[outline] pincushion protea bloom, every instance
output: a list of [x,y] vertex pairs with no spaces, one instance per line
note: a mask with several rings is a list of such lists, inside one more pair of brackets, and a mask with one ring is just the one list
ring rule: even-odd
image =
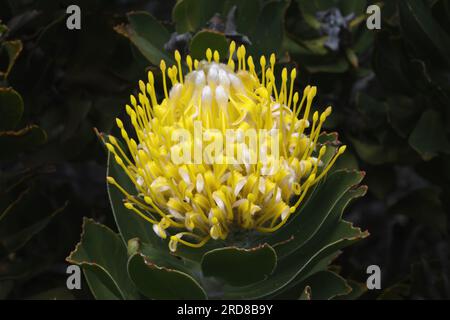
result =
[[[89,219],[84,219],[82,238],[66,261],[82,266],[93,296],[99,299],[190,299],[327,298],[348,294],[352,289],[343,278],[329,270],[328,266],[343,248],[369,235],[342,219],[343,210],[351,200],[364,194],[367,188],[359,185],[364,174],[358,171],[330,170],[345,148],[338,143],[337,134],[321,132],[323,124],[332,109],[328,108],[320,114],[311,106],[317,89],[308,85],[300,95],[294,89],[296,71],[278,70],[273,54],[268,61],[262,56],[257,68],[242,46],[238,49],[231,43],[229,57],[221,60],[218,53],[208,49],[205,61],[194,61],[188,56],[183,67],[179,53],[175,53],[176,65],[168,68],[161,62],[164,97],[157,99],[153,74],[149,73],[148,82],[139,81],[139,92],[125,108],[130,121],[117,120],[121,138],[100,134],[108,150],[108,192],[112,210],[119,233]],[[281,82],[275,82],[274,71],[281,74]]]
[[[303,203],[310,189],[325,177],[339,156],[345,151],[345,145],[338,148],[326,165],[322,161],[328,147],[317,143],[324,122],[331,112],[331,107],[326,108],[324,112],[313,111],[312,103],[317,91],[315,86],[307,86],[300,95],[294,88],[296,69],[282,69],[280,82],[275,79],[275,54],[271,55],[268,63],[263,55],[259,60],[259,67],[256,67],[252,57],[247,55],[244,45],[237,48],[232,41],[227,63],[221,63],[219,53],[208,48],[205,61],[194,60],[188,55],[185,62],[189,72],[184,76],[180,53],[175,51],[176,65],[167,68],[163,60],[160,65],[164,92],[164,98],[158,102],[153,73],[148,72],[148,82],[139,81],[140,91],[136,97],[132,95],[126,110],[133,129],[133,133],[126,130],[122,120],[117,119],[117,125],[121,133],[123,144],[110,135],[106,145],[116,161],[136,187],[136,194],[130,194],[112,177],[108,177],[108,182],[118,188],[125,197],[124,206],[153,225],[154,232],[162,239],[170,238],[169,249],[176,252],[178,243],[194,248],[201,247],[210,240],[225,239],[234,233],[244,230],[254,230],[261,233],[271,233],[282,227]],[[229,154],[215,154],[213,161],[194,160],[180,163],[173,161],[174,154],[195,149],[200,142],[194,138],[179,142],[173,138],[180,129],[190,133],[194,137],[197,124],[201,125],[202,134],[213,129],[225,136],[230,129],[242,133],[254,129],[259,140],[256,150],[249,148],[245,138],[235,139],[226,149],[243,153],[243,162],[237,162],[229,158]],[[264,144],[272,152],[264,158],[252,163],[249,159],[261,150]],[[260,134],[261,130],[277,130],[276,141],[267,135]],[[237,64],[233,59],[236,50]]]

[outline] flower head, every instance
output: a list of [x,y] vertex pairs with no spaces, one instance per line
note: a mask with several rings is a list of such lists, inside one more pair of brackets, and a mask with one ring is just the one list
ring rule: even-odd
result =
[[[322,125],[331,112],[330,106],[321,114],[310,109],[317,90],[315,86],[306,86],[300,99],[299,92],[294,92],[295,69],[290,70],[289,78],[286,67],[281,71],[281,83],[277,84],[274,74],[276,55],[271,55],[269,61],[263,56],[259,60],[260,67],[256,68],[253,58],[247,55],[244,45],[238,48],[231,42],[227,63],[220,63],[219,52],[207,49],[205,61],[192,60],[188,55],[185,62],[188,72],[184,77],[180,53],[175,52],[176,65],[167,68],[163,60],[160,65],[164,92],[163,100],[157,100],[153,72],[148,72],[148,82],[139,81],[140,92],[136,98],[133,94],[125,108],[135,132],[127,132],[122,121],[116,119],[124,144],[120,143],[111,135],[105,145],[136,187],[136,195],[129,194],[110,176],[107,180],[125,194],[125,207],[153,224],[153,231],[163,239],[169,238],[169,248],[175,252],[179,243],[192,247],[201,247],[211,239],[225,239],[236,230],[255,230],[261,232],[272,232],[282,227],[304,200],[310,188],[323,178],[346,147],[340,147],[325,167],[321,160],[326,151],[326,146],[317,146]],[[233,139],[227,140],[226,150],[204,147],[204,140],[223,142],[228,133],[233,130],[238,133]],[[256,147],[249,142],[253,136]],[[237,162],[231,155],[239,154]],[[246,135],[249,131],[255,134]]]

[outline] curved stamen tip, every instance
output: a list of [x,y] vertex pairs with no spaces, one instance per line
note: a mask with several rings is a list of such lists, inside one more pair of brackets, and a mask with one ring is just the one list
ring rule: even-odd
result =
[[166,64],[164,60],[161,60],[160,63],[160,68],[163,72],[166,68]]
[[209,48],[207,48],[206,51],[206,57],[208,62],[211,62],[212,56],[212,50]]
[[116,184],[116,182],[114,178],[110,176],[107,177],[107,182],[111,184]]
[[169,248],[171,252],[176,252],[177,250],[178,243],[179,238],[177,236],[173,235],[170,238],[169,244]]
[[125,202],[124,205],[127,209],[131,209],[130,210],[134,208],[133,204],[129,202]]
[[175,50],[174,56],[176,61],[178,62],[181,61],[181,56],[179,51],[177,50]]

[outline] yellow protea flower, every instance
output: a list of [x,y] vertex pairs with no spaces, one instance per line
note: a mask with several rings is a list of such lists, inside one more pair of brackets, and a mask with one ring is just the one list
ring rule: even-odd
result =
[[[319,115],[317,111],[312,114],[312,103],[317,91],[315,86],[306,86],[300,100],[298,92],[294,92],[296,69],[291,69],[289,80],[287,68],[282,69],[280,85],[276,83],[274,72],[276,57],[272,53],[268,63],[263,55],[260,59],[260,71],[258,75],[252,56],[247,56],[245,47],[241,46],[236,50],[236,44],[231,42],[227,63],[221,63],[219,53],[208,48],[205,61],[194,60],[188,55],[185,60],[189,71],[184,77],[179,51],[175,52],[176,65],[168,68],[163,60],[160,65],[164,91],[162,102],[157,100],[153,72],[148,72],[148,82],[139,81],[140,92],[137,97],[132,95],[126,111],[134,128],[136,140],[130,137],[121,120],[117,118],[117,125],[124,141],[124,147],[111,135],[106,146],[136,187],[137,195],[130,195],[112,177],[108,177],[108,182],[116,186],[126,196],[125,207],[153,224],[153,231],[164,240],[170,235],[169,250],[176,251],[178,243],[193,247],[201,247],[211,239],[226,239],[229,234],[237,230],[255,230],[261,232],[272,232],[282,227],[301,204],[310,188],[323,178],[346,147],[340,147],[326,166],[319,171],[327,146],[316,147],[324,120],[331,114],[331,106]],[[266,164],[262,161],[237,163],[231,161],[225,156],[216,154],[220,159],[214,162],[196,160],[185,163],[174,162],[172,156],[182,150],[193,150],[198,142],[192,139],[181,142],[172,140],[174,133],[181,129],[193,134],[199,122],[203,131],[214,129],[225,134],[226,130],[233,129],[243,132],[250,129],[278,130],[279,158],[268,154]],[[226,147],[232,150],[243,149],[245,155],[251,154],[242,139]],[[258,143],[265,143],[274,151],[273,137],[266,136]],[[267,164],[277,162],[275,170]],[[237,67],[234,60],[237,56]]]

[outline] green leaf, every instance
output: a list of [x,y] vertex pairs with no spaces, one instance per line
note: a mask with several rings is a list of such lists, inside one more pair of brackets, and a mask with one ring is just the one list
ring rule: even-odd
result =
[[[328,215],[326,219],[322,225],[318,233],[310,241],[317,239],[331,232],[331,228],[335,230],[339,229],[339,222],[346,229],[350,224],[352,233],[360,234],[361,231],[357,228],[354,228],[351,223],[346,221],[342,220],[342,216],[346,207],[350,204],[349,203],[355,199],[362,197],[367,193],[368,187],[364,185],[354,186],[347,191],[339,200],[333,208],[332,212]],[[365,231],[361,236],[366,236],[368,235]]]
[[375,165],[379,165],[388,163],[401,162],[407,163],[415,159],[414,157],[415,155],[414,151],[409,148],[403,148],[400,146],[391,143],[386,145],[377,143],[363,141],[353,137],[347,135],[347,139],[351,141],[353,147],[360,158],[367,163]]
[[416,103],[412,97],[405,96],[399,95],[401,96],[391,96],[388,98],[387,111],[388,121],[396,132],[399,135],[403,138],[407,138],[414,128],[420,116],[421,107],[420,103]]
[[421,155],[424,160],[429,160],[441,152],[446,153],[450,153],[450,144],[446,135],[445,129],[443,125],[441,116],[436,110],[429,109],[423,113],[416,126],[409,137],[409,144]]
[[228,48],[228,44],[227,40],[223,34],[218,32],[204,30],[197,33],[192,39],[190,46],[190,53],[192,58],[201,60],[205,58],[205,53],[207,48],[211,48],[213,51],[217,50],[222,58],[227,56]]
[[61,141],[64,143],[70,143],[70,139],[75,136],[81,125],[86,122],[88,115],[92,108],[92,100],[88,99],[83,99],[77,96],[70,99],[67,103],[67,107],[68,109],[64,127],[64,131],[61,135]]
[[291,237],[294,239],[282,245],[275,247],[277,254],[280,258],[288,255],[299,248],[312,238],[322,225],[335,206],[344,194],[353,186],[359,183],[362,179],[364,175],[362,172],[341,170],[343,171],[337,171],[332,174],[320,185],[316,189],[307,203],[300,207],[297,213],[290,217],[290,221],[274,235],[269,238],[272,245],[287,240]]
[[135,253],[140,253],[144,255],[147,260],[156,265],[170,269],[176,269],[189,275],[196,279],[197,279],[199,273],[201,272],[199,263],[195,261],[180,259],[176,254],[169,251],[166,246],[163,251],[159,248],[155,248],[147,243],[142,243],[140,249]]
[[206,253],[203,258],[202,265],[203,274],[207,277],[214,277],[223,280],[227,283],[236,286],[242,286],[247,285],[264,280],[274,271],[277,261],[275,250],[270,246],[265,244],[258,247],[247,249],[232,247],[222,248],[213,250]]
[[[374,41],[374,33],[370,30],[363,29],[362,34],[358,36],[358,37],[352,47],[355,53],[360,56],[362,54],[363,54],[368,51],[373,47]],[[361,20],[364,21],[366,20],[366,15],[363,15]]]
[[[55,263],[55,256],[54,252],[41,252],[38,254],[26,254],[24,255],[20,254],[20,259],[2,259],[0,271],[0,282],[11,280],[15,282],[19,281],[32,279],[38,275],[47,272]],[[21,252],[33,252],[31,250],[35,250],[36,244],[32,242],[29,242],[26,247],[22,248]]]
[[[138,238],[143,242],[151,244],[152,246],[167,250],[167,244],[153,232],[151,224],[131,211],[125,208],[123,202],[124,196],[114,185],[107,184],[107,189],[111,206],[117,227],[126,246],[130,239]],[[108,153],[107,176],[113,177],[119,185],[131,194],[137,194],[136,188],[124,171],[114,160],[110,153]]]
[[350,223],[339,220],[346,205],[355,197],[363,196],[367,189],[363,186],[360,188],[349,190],[341,199],[330,214],[320,231],[301,248],[290,255],[289,258],[278,260],[278,265],[274,273],[267,280],[243,287],[232,287],[228,286],[224,288],[224,298],[229,299],[255,299],[263,297],[270,297],[282,291],[290,284],[294,285],[299,283],[305,279],[318,266],[324,267],[323,262],[330,261],[330,257],[335,256],[337,251],[367,236],[368,232],[361,232],[361,230],[353,227]]
[[359,170],[359,166],[358,161],[354,153],[347,149],[346,152],[339,157],[333,166],[332,171],[334,171],[346,169]]
[[2,36],[9,30],[7,26],[1,23],[1,20],[0,23],[0,36]]
[[373,128],[380,126],[385,126],[386,122],[386,111],[387,107],[385,103],[380,102],[366,94],[360,92],[356,94],[356,100],[355,102],[358,109],[364,117],[366,121],[368,127]]
[[338,133],[336,132],[329,132],[331,133],[325,132],[321,132],[318,138],[318,143],[322,144],[326,144],[337,145],[338,141]]
[[414,47],[417,52],[424,57],[433,58],[438,53],[443,60],[450,66],[450,38],[440,26],[438,22],[434,19],[430,8],[421,0],[410,0],[408,1],[399,1],[399,9],[400,23],[404,36],[412,47]]
[[196,263],[200,264],[203,257],[207,252],[219,248],[226,247],[226,240],[218,239],[214,241],[208,241],[206,244],[199,248],[194,248],[187,246],[178,246],[177,251],[173,254],[184,259],[186,259]]
[[[333,7],[337,7],[340,1],[338,0],[319,0],[309,1],[297,0],[298,5],[302,11],[302,12],[307,13],[313,15],[318,11],[324,11],[329,9]],[[347,0],[345,1],[350,1],[351,3],[351,0]]]
[[96,299],[134,299],[138,298],[137,292],[129,278],[126,271],[127,261],[127,250],[120,238],[118,234],[114,233],[111,229],[90,219],[85,218],[83,222],[83,232],[80,240],[75,249],[66,260],[70,263],[78,265],[82,267],[91,291]]
[[307,40],[299,39],[290,34],[288,34],[285,38],[283,42],[283,46],[290,54],[290,55],[302,57],[309,56],[325,56],[328,52],[324,45],[327,39],[327,36]]
[[411,218],[422,225],[426,225],[444,234],[447,229],[447,216],[440,198],[440,191],[435,188],[428,187],[415,190],[398,200],[388,211],[392,214],[401,214]]
[[284,31],[285,13],[290,3],[290,0],[282,0],[278,1],[268,1],[262,8],[257,22],[252,30],[245,31],[247,30],[240,31],[249,35],[252,46],[248,48],[250,53],[256,56],[263,55],[261,54],[269,55],[272,53],[280,54],[284,38]]
[[[284,300],[297,299],[299,295],[303,295],[306,288],[304,287],[303,280],[293,281],[286,286],[286,287],[275,294],[270,296],[271,299],[276,299],[276,300],[280,299]],[[314,267],[309,269],[307,273],[302,273],[302,279],[306,279],[316,273],[322,271],[327,271],[330,264],[342,253],[338,251],[324,258],[314,264]],[[311,289],[309,286],[309,296],[311,293]]]
[[224,299],[255,299],[269,296],[281,290],[287,285],[298,278],[299,281],[303,281],[302,274],[307,274],[310,268],[312,268],[325,257],[330,255],[368,235],[353,227],[350,223],[340,221],[336,226],[333,231],[327,230],[329,233],[309,242],[308,245],[293,254],[290,261],[279,261],[279,265],[272,276],[267,280],[243,287],[230,287],[228,286],[224,288]]
[[339,60],[328,62],[330,63],[321,63],[317,64],[313,63],[308,63],[306,64],[306,68],[309,72],[314,73],[343,73],[347,71],[349,67],[349,63],[346,59],[342,58],[337,59]]
[[27,189],[21,193],[17,199],[8,206],[4,212],[0,214],[0,246],[4,247],[9,252],[14,252],[20,249],[26,244],[37,234],[45,228],[54,217],[65,209],[66,205],[47,215],[38,215],[28,211],[36,199],[31,189]]
[[397,37],[392,37],[390,33],[381,31],[375,39],[373,57],[373,69],[381,86],[386,90],[400,92],[410,95],[413,87],[412,80],[409,75],[410,69],[408,62],[405,58],[408,54],[404,47],[404,43]]
[[45,204],[41,204],[41,210],[30,210],[37,202],[42,200],[37,188],[29,187],[20,193],[18,197],[8,204],[6,208],[0,212],[0,247],[4,247],[9,252],[14,252],[20,249],[32,239],[37,234],[44,229],[55,216],[65,209],[67,204],[52,212],[53,207],[49,208],[47,212]]
[[0,75],[5,76],[3,77],[7,78],[19,55],[22,50],[23,46],[21,41],[19,40],[14,40],[12,41],[6,41],[1,44],[0,51],[5,50],[6,53],[8,57],[8,62],[5,70],[0,70]]
[[224,3],[224,7],[221,15],[225,18],[233,6],[236,6],[236,13],[235,20],[237,31],[242,34],[247,34],[256,24],[261,13],[262,1],[257,0],[253,1],[231,0],[226,0]]
[[261,5],[262,1],[257,0],[253,1],[227,0],[217,0],[213,1],[207,0],[179,0],[175,5],[172,12],[172,19],[176,25],[176,32],[181,33],[190,32],[194,33],[207,27],[208,22],[213,18],[215,14],[220,14],[222,20],[225,20],[229,12],[233,6],[237,5],[236,12],[235,21],[237,32],[246,35],[253,30],[258,20],[261,10]]
[[[335,206],[317,233],[306,244],[291,255],[280,261],[280,265],[289,267],[296,266],[301,269],[297,273],[295,279],[288,286],[288,291],[292,291],[297,287],[301,288],[305,285],[299,283],[319,271],[325,271],[330,263],[335,260],[340,253],[340,251],[333,250],[333,248],[338,248],[338,250],[368,236],[368,232],[363,232],[358,228],[354,228],[351,223],[342,220],[342,215],[344,210],[351,201],[366,194],[367,190],[367,186],[360,186],[357,188],[351,189],[346,192]],[[321,253],[314,255],[309,261],[305,262],[308,257],[308,252],[315,252],[309,249],[316,246],[320,247],[329,240],[329,236],[337,240],[333,245],[329,246]],[[341,235],[342,239],[338,240]]]
[[14,129],[20,120],[22,116],[24,108],[22,97],[12,88],[0,88],[0,115],[1,113],[0,122],[0,131],[6,130],[10,130]]
[[137,253],[130,257],[128,264],[128,272],[132,280],[140,292],[150,299],[172,299],[176,300],[183,299],[205,299],[206,295],[204,291],[195,279],[180,270],[163,267],[156,264],[149,258],[143,254]]
[[10,158],[14,156],[19,153],[27,151],[32,148],[44,144],[47,140],[47,135],[45,131],[39,127],[35,125],[31,125],[29,126],[17,131],[6,131],[0,132],[0,149],[8,151],[0,154],[0,158]]
[[343,15],[345,16],[349,14],[354,13],[356,17],[357,16],[364,13],[367,7],[367,5],[366,1],[356,0],[345,0],[343,1],[339,1],[339,7]]
[[213,1],[207,0],[179,0],[175,5],[172,12],[172,19],[175,23],[177,33],[194,32],[206,26],[206,23],[212,18],[215,13],[222,13],[222,10],[224,2],[223,0],[217,0]]
[[404,300],[409,298],[411,293],[411,285],[410,280],[408,277],[407,279],[403,279],[389,287],[383,290],[383,291],[377,298],[377,300]]
[[[218,12],[224,20],[233,4],[237,4],[237,15],[236,20],[237,32],[248,36],[253,45],[248,48],[250,53],[258,56],[261,54],[279,53],[281,48],[284,36],[284,15],[290,1],[286,0],[278,1],[273,0],[266,2],[262,8],[261,1],[228,1],[220,0],[216,1],[202,0],[180,0],[174,7],[172,15],[178,33],[191,32],[196,32],[206,26],[208,21]],[[203,50],[200,57],[204,57],[204,50]],[[206,44],[207,47],[214,47],[210,44]],[[197,51],[194,55],[198,55]]]
[[116,32],[128,38],[138,49],[147,60],[154,65],[159,65],[160,61],[163,60],[169,65],[173,65],[174,61],[168,53],[164,51],[164,44],[169,40],[170,35],[166,28],[156,20],[153,16],[146,12],[130,12],[128,15],[129,25],[119,25],[115,27]]
[[[283,266],[284,270],[280,271],[280,275],[286,271],[290,273],[292,269],[291,265],[295,264],[294,262],[298,261],[298,265],[302,265],[301,266],[290,281],[290,285],[295,285],[304,280],[311,275],[315,274],[316,266],[329,257],[334,257],[341,252],[340,250],[368,236],[368,232],[363,232],[358,228],[353,227],[351,223],[342,220],[337,223],[334,223],[334,228],[323,228],[322,232],[313,239],[302,249],[296,252],[289,258],[279,264]],[[315,244],[319,242],[319,246]]]

